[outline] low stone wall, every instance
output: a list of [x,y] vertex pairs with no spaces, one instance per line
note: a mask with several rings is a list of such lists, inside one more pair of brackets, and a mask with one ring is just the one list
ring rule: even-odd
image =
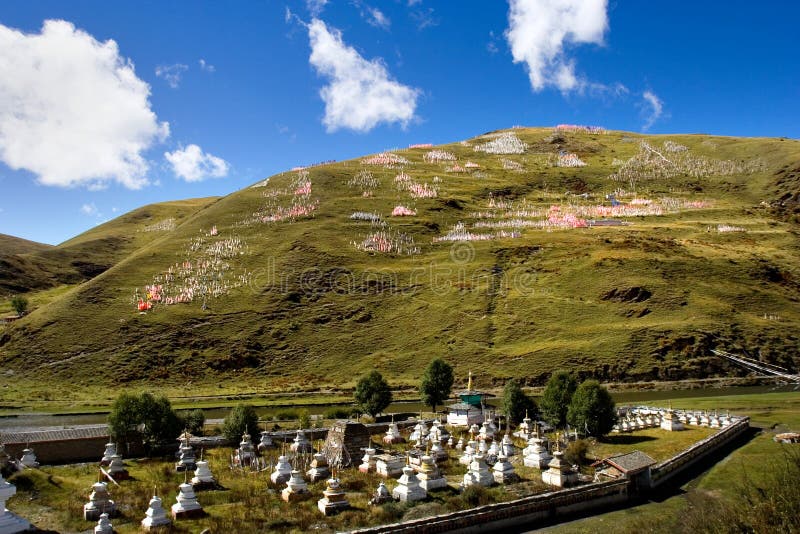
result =
[[749,429],[750,418],[746,417],[741,417],[731,425],[722,429],[718,432],[696,443],[667,460],[651,467],[651,487],[656,488],[667,482],[711,453],[740,436]]
[[537,495],[503,503],[493,504],[423,519],[357,530],[353,533],[392,533],[427,534],[456,531],[466,533],[478,533],[487,529],[500,530],[552,520],[562,516],[588,512],[626,502],[630,498],[628,480],[621,480],[594,484]]

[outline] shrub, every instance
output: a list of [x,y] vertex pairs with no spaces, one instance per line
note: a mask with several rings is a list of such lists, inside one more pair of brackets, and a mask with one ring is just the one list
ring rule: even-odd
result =
[[182,419],[184,428],[194,435],[202,435],[205,422],[205,415],[202,409],[197,409],[187,411],[183,413],[181,419]]
[[571,464],[584,465],[586,461],[586,455],[590,446],[587,441],[582,439],[569,443],[565,452],[565,460]]

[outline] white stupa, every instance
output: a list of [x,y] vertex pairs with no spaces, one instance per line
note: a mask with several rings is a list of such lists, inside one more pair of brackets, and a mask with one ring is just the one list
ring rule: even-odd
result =
[[376,471],[376,448],[368,447],[364,449],[364,455],[362,458],[362,463],[358,466],[358,470],[363,473],[371,473]]
[[388,427],[386,433],[382,439],[383,443],[388,444],[394,444],[401,443],[405,441],[401,434],[397,425],[392,418],[392,421]]
[[324,454],[319,452],[314,454],[313,459],[310,465],[310,469],[306,473],[311,483],[328,478],[330,476],[330,472],[327,460]]
[[663,413],[660,424],[660,428],[669,431],[679,431],[684,430],[684,425],[678,418],[673,411],[670,404],[670,407]]
[[394,489],[392,493],[394,498],[402,502],[407,502],[421,500],[427,498],[427,493],[425,489],[421,487],[419,481],[413,468],[407,463],[403,468],[403,473],[398,480],[398,484]]
[[391,494],[385,484],[383,480],[379,484],[368,503],[368,504],[373,505],[380,505],[393,500]]
[[[113,534],[113,526],[109,519],[109,515],[107,513],[103,513],[100,517],[96,526],[94,527],[93,534]],[[1,533],[5,531],[0,530]]]
[[109,465],[110,462],[113,455],[117,454],[116,446],[114,442],[109,442],[105,444],[105,449],[102,457],[100,461],[100,465],[105,466]]
[[149,505],[144,518],[141,523],[143,530],[148,531],[163,526],[170,525],[171,521],[168,517],[162,505],[162,501],[159,497],[154,495],[149,502]]
[[39,466],[35,453],[33,449],[28,447],[28,448],[23,449],[21,458],[20,463],[26,467],[31,468],[35,468]]
[[125,466],[121,456],[115,453],[112,456],[110,461],[108,465],[108,472],[111,477],[116,481],[126,480],[130,478],[129,472],[125,468]]
[[323,493],[323,498],[318,500],[318,509],[326,516],[337,513],[350,507],[349,502],[343,489],[341,488],[339,479],[334,476],[327,480],[327,486]]
[[487,465],[483,456],[477,453],[470,464],[468,472],[464,477],[463,486],[466,487],[473,484],[476,484],[487,487],[495,483],[494,478]]
[[83,508],[84,514],[84,519],[88,521],[98,521],[102,513],[107,513],[112,516],[116,509],[114,501],[111,500],[108,490],[107,483],[103,482],[95,482],[92,487],[92,491],[89,498],[89,502],[85,504]]
[[567,487],[575,485],[579,482],[578,473],[574,472],[569,464],[563,458],[563,452],[558,449],[558,440],[556,443],[556,449],[553,453],[553,459],[549,462],[547,470],[542,472],[542,480],[547,484],[559,487]]
[[467,446],[465,447],[462,455],[459,459],[459,463],[463,465],[469,465],[472,461],[473,456],[476,454],[476,442],[471,439],[467,444]]
[[280,455],[274,469],[270,476],[271,481],[275,484],[282,484],[287,482],[291,476],[292,472],[292,468],[285,455]]
[[505,455],[509,457],[514,456],[516,452],[513,442],[508,433],[506,433],[501,441],[500,447]]
[[313,452],[313,448],[310,442],[306,436],[302,429],[297,431],[297,433],[290,447],[291,451],[298,454],[301,453],[309,453]]
[[303,478],[301,470],[292,470],[286,488],[284,488],[281,494],[283,500],[287,502],[293,502],[306,499],[310,494],[307,484]]
[[31,524],[26,520],[18,516],[6,508],[5,504],[16,492],[16,487],[12,484],[6,481],[0,473],[0,533],[14,534],[14,533],[26,531],[32,528]]
[[198,500],[192,485],[187,482],[185,482],[179,486],[179,491],[176,497],[176,503],[172,505],[171,509],[173,519],[199,517],[205,514]]
[[180,472],[190,470],[194,470],[196,467],[196,460],[194,451],[190,444],[190,439],[191,435],[186,431],[179,437],[180,444],[178,453],[179,455],[179,460],[176,465],[176,470]]
[[538,437],[538,430],[534,436],[528,440],[528,445],[523,451],[523,464],[527,467],[533,467],[541,470],[547,468],[552,457],[547,448],[542,445],[542,440]]
[[258,445],[258,450],[261,451],[274,447],[274,443],[269,432],[265,430],[260,433],[260,441]]
[[420,487],[424,489],[427,492],[436,489],[447,487],[447,481],[442,475],[433,457],[430,453],[422,456],[418,470],[417,478],[418,478]]
[[196,464],[196,469],[193,477],[190,482],[195,490],[196,491],[200,491],[208,489],[212,489],[217,487],[217,483],[209,467],[208,461],[200,460]]
[[516,482],[520,477],[515,472],[513,465],[509,461],[502,447],[497,461],[492,468],[492,474],[495,482],[499,484],[504,484]]

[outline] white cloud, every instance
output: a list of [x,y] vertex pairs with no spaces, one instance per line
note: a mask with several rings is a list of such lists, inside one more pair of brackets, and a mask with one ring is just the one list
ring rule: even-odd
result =
[[565,45],[585,43],[602,44],[604,35],[608,27],[607,0],[510,0],[510,8],[508,16],[509,26],[505,34],[511,50],[514,63],[525,63],[533,90],[540,91],[549,86],[554,86],[564,92],[583,89],[585,83],[575,72],[575,62],[565,54]]
[[646,131],[663,115],[663,102],[656,94],[649,90],[646,90],[642,95],[644,102],[642,106],[643,112],[646,113],[645,121],[642,127],[642,131]]
[[[434,9],[432,8],[421,7],[417,9],[412,9],[409,13],[410,17],[415,21],[418,30],[422,30],[428,27],[438,26],[439,20],[434,15]],[[412,7],[416,4],[409,3],[409,6]]]
[[13,169],[25,169],[34,173],[42,184],[60,186],[102,186],[113,180],[135,190],[147,184],[146,174],[148,166],[141,153],[154,142],[170,135],[168,122],[159,123],[149,103],[150,86],[137,77],[132,62],[120,56],[117,45],[112,39],[102,43],[65,21],[47,20],[39,34],[26,34],[0,24],[0,159]]
[[223,177],[227,175],[229,168],[229,164],[224,160],[209,153],[204,153],[198,145],[191,144],[184,148],[180,148],[172,152],[165,152],[164,156],[171,165],[175,174],[189,182],[194,182],[201,181],[210,177]]
[[216,69],[214,65],[207,62],[205,59],[201,58],[198,62],[201,69],[201,70],[212,73],[215,72]]
[[404,126],[414,118],[419,90],[392,80],[381,59],[366,60],[353,48],[344,43],[340,32],[335,29],[329,30],[325,23],[318,19],[313,19],[308,27],[311,50],[310,63],[320,75],[329,79],[329,83],[321,89],[320,94],[325,104],[325,114],[323,122],[330,133],[343,127],[362,132],[369,131],[380,123],[399,123]]
[[373,26],[386,30],[390,29],[391,23],[389,18],[378,8],[369,6],[365,6],[367,15],[366,18],[367,23]]
[[322,13],[325,7],[329,0],[306,0],[306,6],[311,15],[315,17]]
[[84,214],[88,216],[92,216],[99,215],[99,211],[94,202],[86,203],[81,206],[80,211]]
[[188,65],[178,63],[171,65],[160,65],[156,67],[155,72],[156,76],[165,80],[171,88],[175,89],[179,87],[182,75],[188,70]]

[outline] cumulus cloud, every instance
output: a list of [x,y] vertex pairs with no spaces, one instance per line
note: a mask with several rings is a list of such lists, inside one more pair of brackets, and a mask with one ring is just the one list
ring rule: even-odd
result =
[[213,73],[216,69],[214,65],[207,62],[205,59],[201,58],[198,62],[198,63],[202,71]]
[[178,88],[183,74],[188,70],[188,65],[178,63],[171,65],[160,65],[156,67],[155,72],[156,76],[165,80],[170,87],[174,89]]
[[313,18],[308,28],[311,49],[310,62],[320,76],[328,77],[329,83],[321,89],[320,94],[325,104],[325,114],[323,122],[329,132],[345,128],[363,132],[369,131],[380,123],[399,123],[404,126],[414,118],[419,90],[402,84],[392,79],[381,59],[366,60],[354,49],[343,42],[341,32],[335,29],[329,29],[324,22]]
[[164,156],[171,165],[175,175],[189,182],[194,182],[201,181],[210,177],[223,177],[227,175],[229,168],[229,164],[224,160],[209,153],[204,153],[198,145],[194,144],[190,144],[184,148],[180,148],[172,152],[165,152]]
[[0,24],[0,159],[13,169],[25,169],[37,175],[40,183],[47,185],[102,187],[112,180],[136,190],[147,184],[146,173],[149,167],[141,153],[157,141],[169,136],[169,123],[159,123],[149,103],[150,86],[137,77],[132,62],[120,56],[117,45],[112,39],[102,43],[64,20],[47,20],[39,34],[26,34]]
[[646,131],[663,115],[663,102],[656,94],[649,90],[645,90],[642,95],[644,101],[642,105],[643,113],[645,117],[645,121],[642,127],[642,131]]
[[583,89],[585,82],[575,73],[575,62],[565,52],[565,45],[587,43],[602,44],[604,35],[608,27],[607,0],[510,0],[509,26],[505,34],[511,50],[514,63],[525,63],[533,91],[540,91],[549,86],[553,86],[564,92]]

